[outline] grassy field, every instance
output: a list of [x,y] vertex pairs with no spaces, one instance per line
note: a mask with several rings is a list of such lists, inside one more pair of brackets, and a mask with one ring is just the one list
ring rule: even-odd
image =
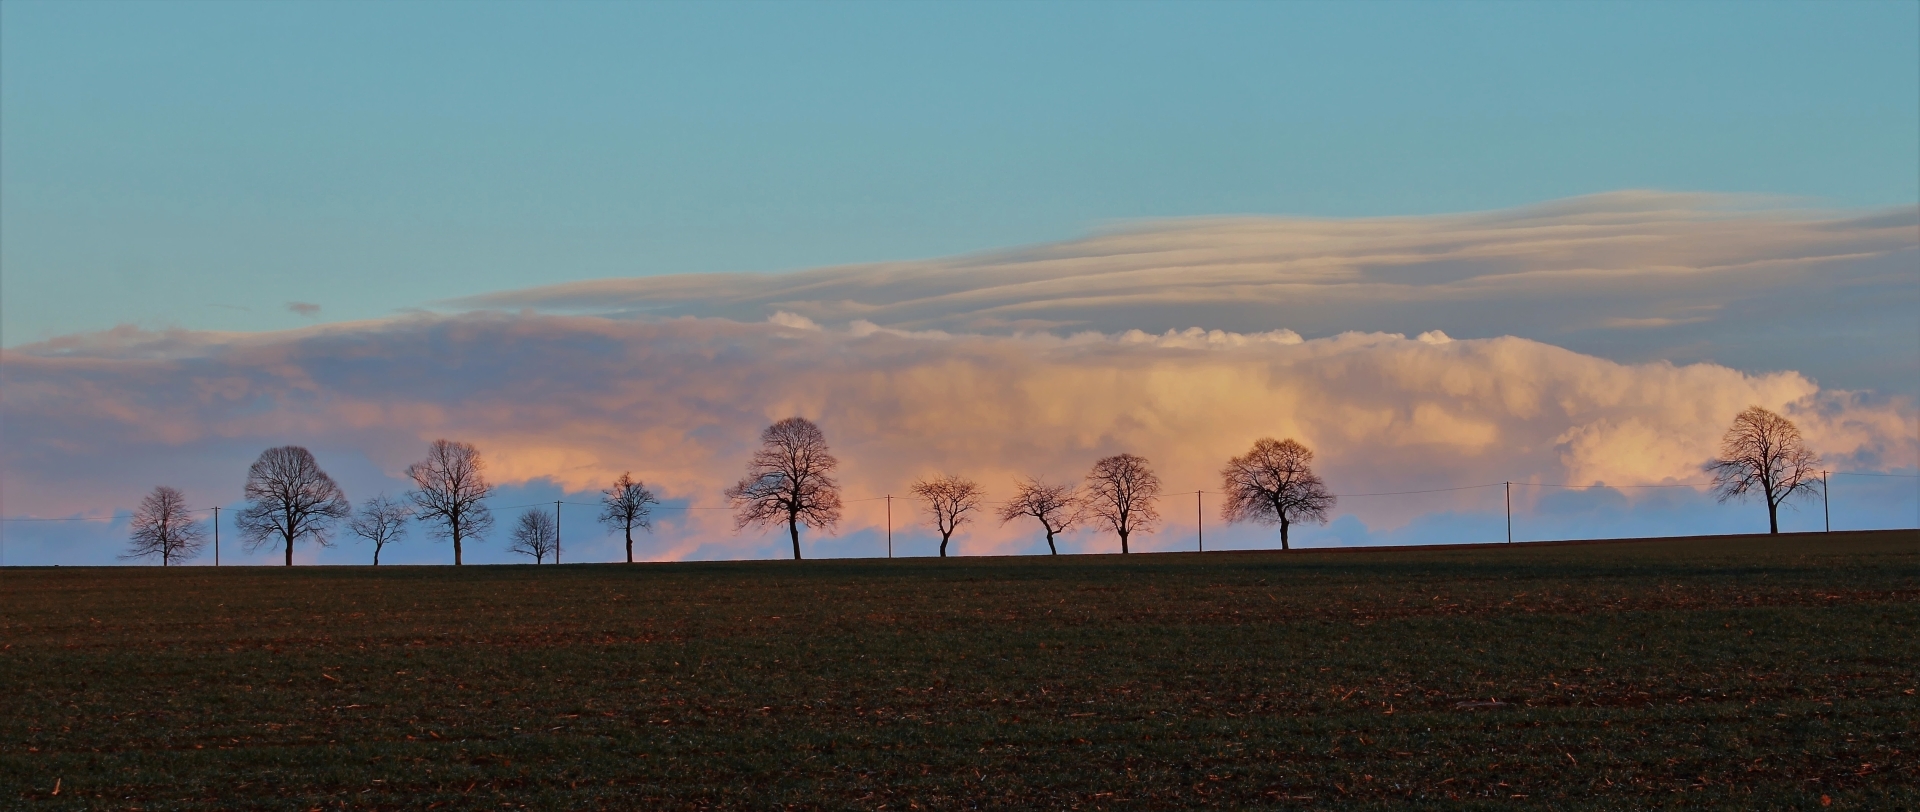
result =
[[509,567],[9,569],[0,581],[0,807],[97,809],[530,808],[1392,808],[1920,808],[1920,532],[1895,532],[1435,550]]

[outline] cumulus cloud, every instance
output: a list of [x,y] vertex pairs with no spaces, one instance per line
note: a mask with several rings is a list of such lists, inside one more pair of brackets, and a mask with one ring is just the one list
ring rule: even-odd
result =
[[1356,330],[1414,334],[1431,330],[1458,337],[1523,336],[1618,361],[1709,360],[1747,371],[1796,369],[1832,386],[1910,390],[1920,373],[1911,340],[1920,308],[1920,212],[1911,207],[1868,213],[1792,209],[1766,198],[1649,192],[1619,192],[1514,209],[1442,216],[1329,219],[1270,217],[1199,218],[1140,223],[1065,242],[940,259],[824,268],[789,274],[705,274],[598,280],[468,297],[448,303],[455,307],[657,317],[694,314],[754,322],[773,316],[824,325],[859,323],[899,330],[1007,334],[1183,330],[1194,325],[1244,334],[1286,328],[1311,337]]
[[[1173,492],[1216,488],[1220,463],[1262,436],[1295,437],[1317,450],[1322,473],[1336,492],[1356,494],[1517,480],[1627,485],[1693,483],[1733,414],[1756,403],[1793,417],[1816,449],[1836,465],[1869,468],[1904,465],[1918,450],[1900,398],[1823,388],[1797,372],[1750,373],[1712,364],[1622,363],[1523,338],[1452,339],[1438,330],[1418,336],[1355,331],[1309,340],[1286,328],[1252,333],[1210,329],[990,333],[883,328],[870,321],[836,328],[792,313],[748,321],[717,318],[634,319],[524,313],[410,317],[260,335],[118,329],[4,351],[4,484],[10,512],[55,515],[121,508],[160,481],[207,499],[237,492],[246,464],[261,448],[290,442],[308,445],[355,491],[389,488],[435,437],[476,442],[503,484],[554,483],[566,492],[589,495],[622,471],[633,471],[680,505],[715,506],[767,422],[797,413],[820,422],[840,459],[849,499],[902,494],[914,478],[944,473],[969,475],[1003,498],[1016,475],[1075,480],[1100,456],[1126,451],[1149,457]],[[760,533],[734,534],[723,511],[689,511],[662,527],[657,557],[768,555],[779,548]],[[1376,528],[1397,527],[1424,514],[1471,507],[1443,494],[1423,499],[1348,499],[1337,512]],[[1021,550],[1033,543],[1030,527],[970,528],[960,549],[970,553]],[[847,532],[873,529],[883,515],[875,509],[849,509]],[[896,505],[900,525],[915,520]]]

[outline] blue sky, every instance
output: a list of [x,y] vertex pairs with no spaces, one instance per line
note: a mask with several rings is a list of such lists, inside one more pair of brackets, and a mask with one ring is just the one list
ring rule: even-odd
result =
[[[943,255],[1068,238],[1117,221],[1244,212],[1343,217],[1481,210],[1628,188],[1777,194],[1838,208],[1910,205],[1920,199],[1920,5],[1913,3],[622,4],[56,3],[10,0],[0,7],[0,334],[6,346],[118,324],[256,330],[379,316],[457,296],[584,279],[684,272],[776,270]],[[293,301],[321,305],[316,317],[288,311]]]

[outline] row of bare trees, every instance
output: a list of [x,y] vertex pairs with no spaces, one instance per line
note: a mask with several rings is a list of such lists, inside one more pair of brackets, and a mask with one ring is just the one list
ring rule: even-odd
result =
[[[285,446],[266,450],[250,467],[244,489],[247,504],[234,518],[245,549],[250,552],[271,547],[283,550],[285,565],[292,566],[296,543],[333,547],[333,533],[342,522],[350,533],[372,543],[375,566],[384,547],[404,539],[411,524],[425,524],[430,534],[451,542],[456,566],[462,563],[465,542],[482,537],[493,527],[493,516],[484,501],[495,493],[478,450],[472,444],[441,439],[430,444],[426,459],[409,466],[404,473],[416,486],[399,499],[381,493],[354,509],[343,491],[305,447]],[[204,549],[208,534],[178,489],[162,486],[143,499],[132,517],[128,558],[159,558],[163,566],[192,558]],[[626,534],[627,560],[632,561],[634,529],[651,530],[651,508],[659,500],[643,483],[624,473],[603,495],[601,522]],[[520,515],[508,550],[530,556],[539,564],[559,550],[557,519],[538,509]]]
[[[801,559],[800,526],[831,532],[841,517],[842,501],[834,474],[837,464],[819,427],[805,418],[793,417],[776,422],[762,432],[761,447],[751,458],[746,476],[726,491],[739,529],[785,525],[795,559]],[[1041,525],[1050,553],[1058,554],[1056,536],[1077,526],[1094,523],[1117,535],[1122,553],[1128,553],[1133,534],[1150,531],[1160,518],[1157,506],[1163,483],[1145,458],[1125,452],[1098,460],[1081,483],[1053,484],[1029,477],[1017,482],[1015,495],[996,509],[1001,525],[1030,516]],[[1324,522],[1336,499],[1311,469],[1313,452],[1297,441],[1262,438],[1247,454],[1232,458],[1220,474],[1227,497],[1222,517],[1231,522],[1249,521],[1279,526],[1283,549],[1289,548],[1288,530],[1296,522]],[[913,482],[911,491],[940,537],[939,556],[946,557],[953,535],[987,505],[984,489],[971,479],[949,474]]]
[[[427,457],[404,471],[416,486],[399,500],[380,493],[354,510],[344,493],[305,447],[285,446],[266,450],[250,467],[244,489],[247,504],[234,519],[247,551],[277,547],[291,567],[296,542],[328,547],[336,525],[373,544],[375,565],[383,548],[404,538],[411,523],[425,524],[432,535],[451,541],[456,566],[462,563],[464,542],[484,536],[494,524],[485,500],[495,492],[474,445],[441,439],[430,444]],[[801,558],[800,526],[831,532],[841,519],[843,502],[834,472],[838,465],[819,426],[802,417],[790,417],[766,427],[744,477],[725,491],[738,529],[785,525],[795,559]],[[1018,479],[1013,496],[993,509],[1002,525],[1029,517],[1039,523],[1051,554],[1058,554],[1056,536],[1080,526],[1095,525],[1115,533],[1124,554],[1134,534],[1154,529],[1162,483],[1144,457],[1123,453],[1098,460],[1080,483],[1050,483],[1034,478]],[[1791,421],[1758,406],[1740,413],[1722,440],[1720,454],[1705,467],[1721,502],[1759,495],[1767,508],[1770,532],[1778,533],[1778,508],[1794,497],[1818,493],[1820,464]],[[1220,471],[1224,520],[1278,526],[1282,549],[1290,549],[1289,528],[1298,523],[1326,523],[1337,500],[1312,468],[1314,452],[1294,439],[1261,438],[1245,454],[1231,458]],[[132,518],[128,558],[159,558],[163,566],[192,558],[204,548],[208,536],[179,490],[161,485],[140,502]],[[949,474],[914,482],[910,489],[940,537],[939,555],[946,557],[954,534],[988,506],[984,489],[972,480]],[[602,493],[600,523],[624,534],[627,562],[633,562],[633,531],[650,531],[656,494],[625,472]],[[558,518],[533,508],[520,515],[508,549],[543,563],[550,554],[558,561]]]

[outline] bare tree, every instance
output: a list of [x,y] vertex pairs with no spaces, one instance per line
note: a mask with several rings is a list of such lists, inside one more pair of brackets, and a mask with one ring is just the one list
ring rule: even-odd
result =
[[513,542],[507,551],[534,557],[537,564],[542,563],[546,555],[555,552],[557,544],[557,531],[553,517],[542,508],[531,508],[520,515],[511,536]]
[[396,542],[405,535],[407,522],[413,517],[413,507],[382,493],[364,503],[348,524],[349,530],[356,535],[374,543],[373,565],[378,566],[380,553],[384,546]]
[[283,446],[266,450],[250,468],[244,491],[249,504],[238,513],[235,521],[249,552],[271,544],[284,547],[285,566],[292,566],[294,545],[298,541],[309,541],[323,547],[331,547],[329,533],[334,522],[351,516],[351,506],[342,490],[320,467],[307,449],[297,446]]
[[462,564],[462,540],[483,536],[492,527],[493,519],[483,500],[492,494],[492,487],[483,476],[483,462],[474,446],[468,443],[436,439],[430,447],[427,459],[409,466],[405,472],[417,485],[408,495],[418,509],[414,517],[419,521],[435,523],[432,534],[452,541],[456,565]]
[[983,498],[983,492],[976,482],[954,475],[946,475],[937,479],[914,482],[910,490],[922,503],[935,522],[936,529],[941,534],[940,557],[946,557],[951,536],[961,525],[971,521],[968,514],[979,508]]
[[1048,485],[1035,479],[1022,479],[1017,484],[1017,492],[1014,498],[1001,506],[998,515],[1002,525],[1022,517],[1031,516],[1042,524],[1051,554],[1058,555],[1055,539],[1055,535],[1065,531],[1082,519],[1080,499],[1075,485]]
[[191,515],[181,492],[171,487],[159,486],[138,504],[130,522],[130,542],[128,550],[121,558],[135,559],[159,556],[163,567],[175,562],[189,559],[198,554],[205,542],[206,530]]
[[1766,502],[1771,533],[1778,534],[1777,507],[1795,495],[1812,495],[1819,484],[1818,457],[1805,447],[1798,429],[1789,419],[1754,405],[1740,413],[1723,438],[1719,456],[1704,467],[1713,477],[1712,488],[1721,502],[1743,498],[1757,490]]
[[1291,438],[1281,441],[1261,437],[1247,454],[1232,458],[1221,472],[1226,501],[1222,508],[1222,517],[1229,522],[1251,521],[1279,526],[1283,550],[1290,549],[1288,531],[1291,524],[1302,522],[1327,523],[1328,513],[1337,500],[1311,468],[1314,452]]
[[752,526],[768,526],[783,521],[789,529],[795,560],[802,558],[797,527],[803,523],[813,528],[831,531],[840,519],[841,502],[836,481],[830,476],[838,461],[829,453],[822,431],[813,422],[796,416],[776,422],[763,431],[761,449],[751,458],[747,476],[724,492],[735,511],[736,530]]
[[623,473],[603,495],[603,511],[599,520],[611,528],[623,530],[625,535],[627,563],[633,563],[633,544],[632,533],[635,528],[651,531],[650,506],[658,503],[656,496],[639,481],[631,479],[630,473]]
[[1132,532],[1149,532],[1159,517],[1155,504],[1162,484],[1150,468],[1146,459],[1135,455],[1124,453],[1099,460],[1087,476],[1088,488],[1082,500],[1088,516],[1110,526],[1120,538],[1123,554],[1129,552],[1128,541]]

